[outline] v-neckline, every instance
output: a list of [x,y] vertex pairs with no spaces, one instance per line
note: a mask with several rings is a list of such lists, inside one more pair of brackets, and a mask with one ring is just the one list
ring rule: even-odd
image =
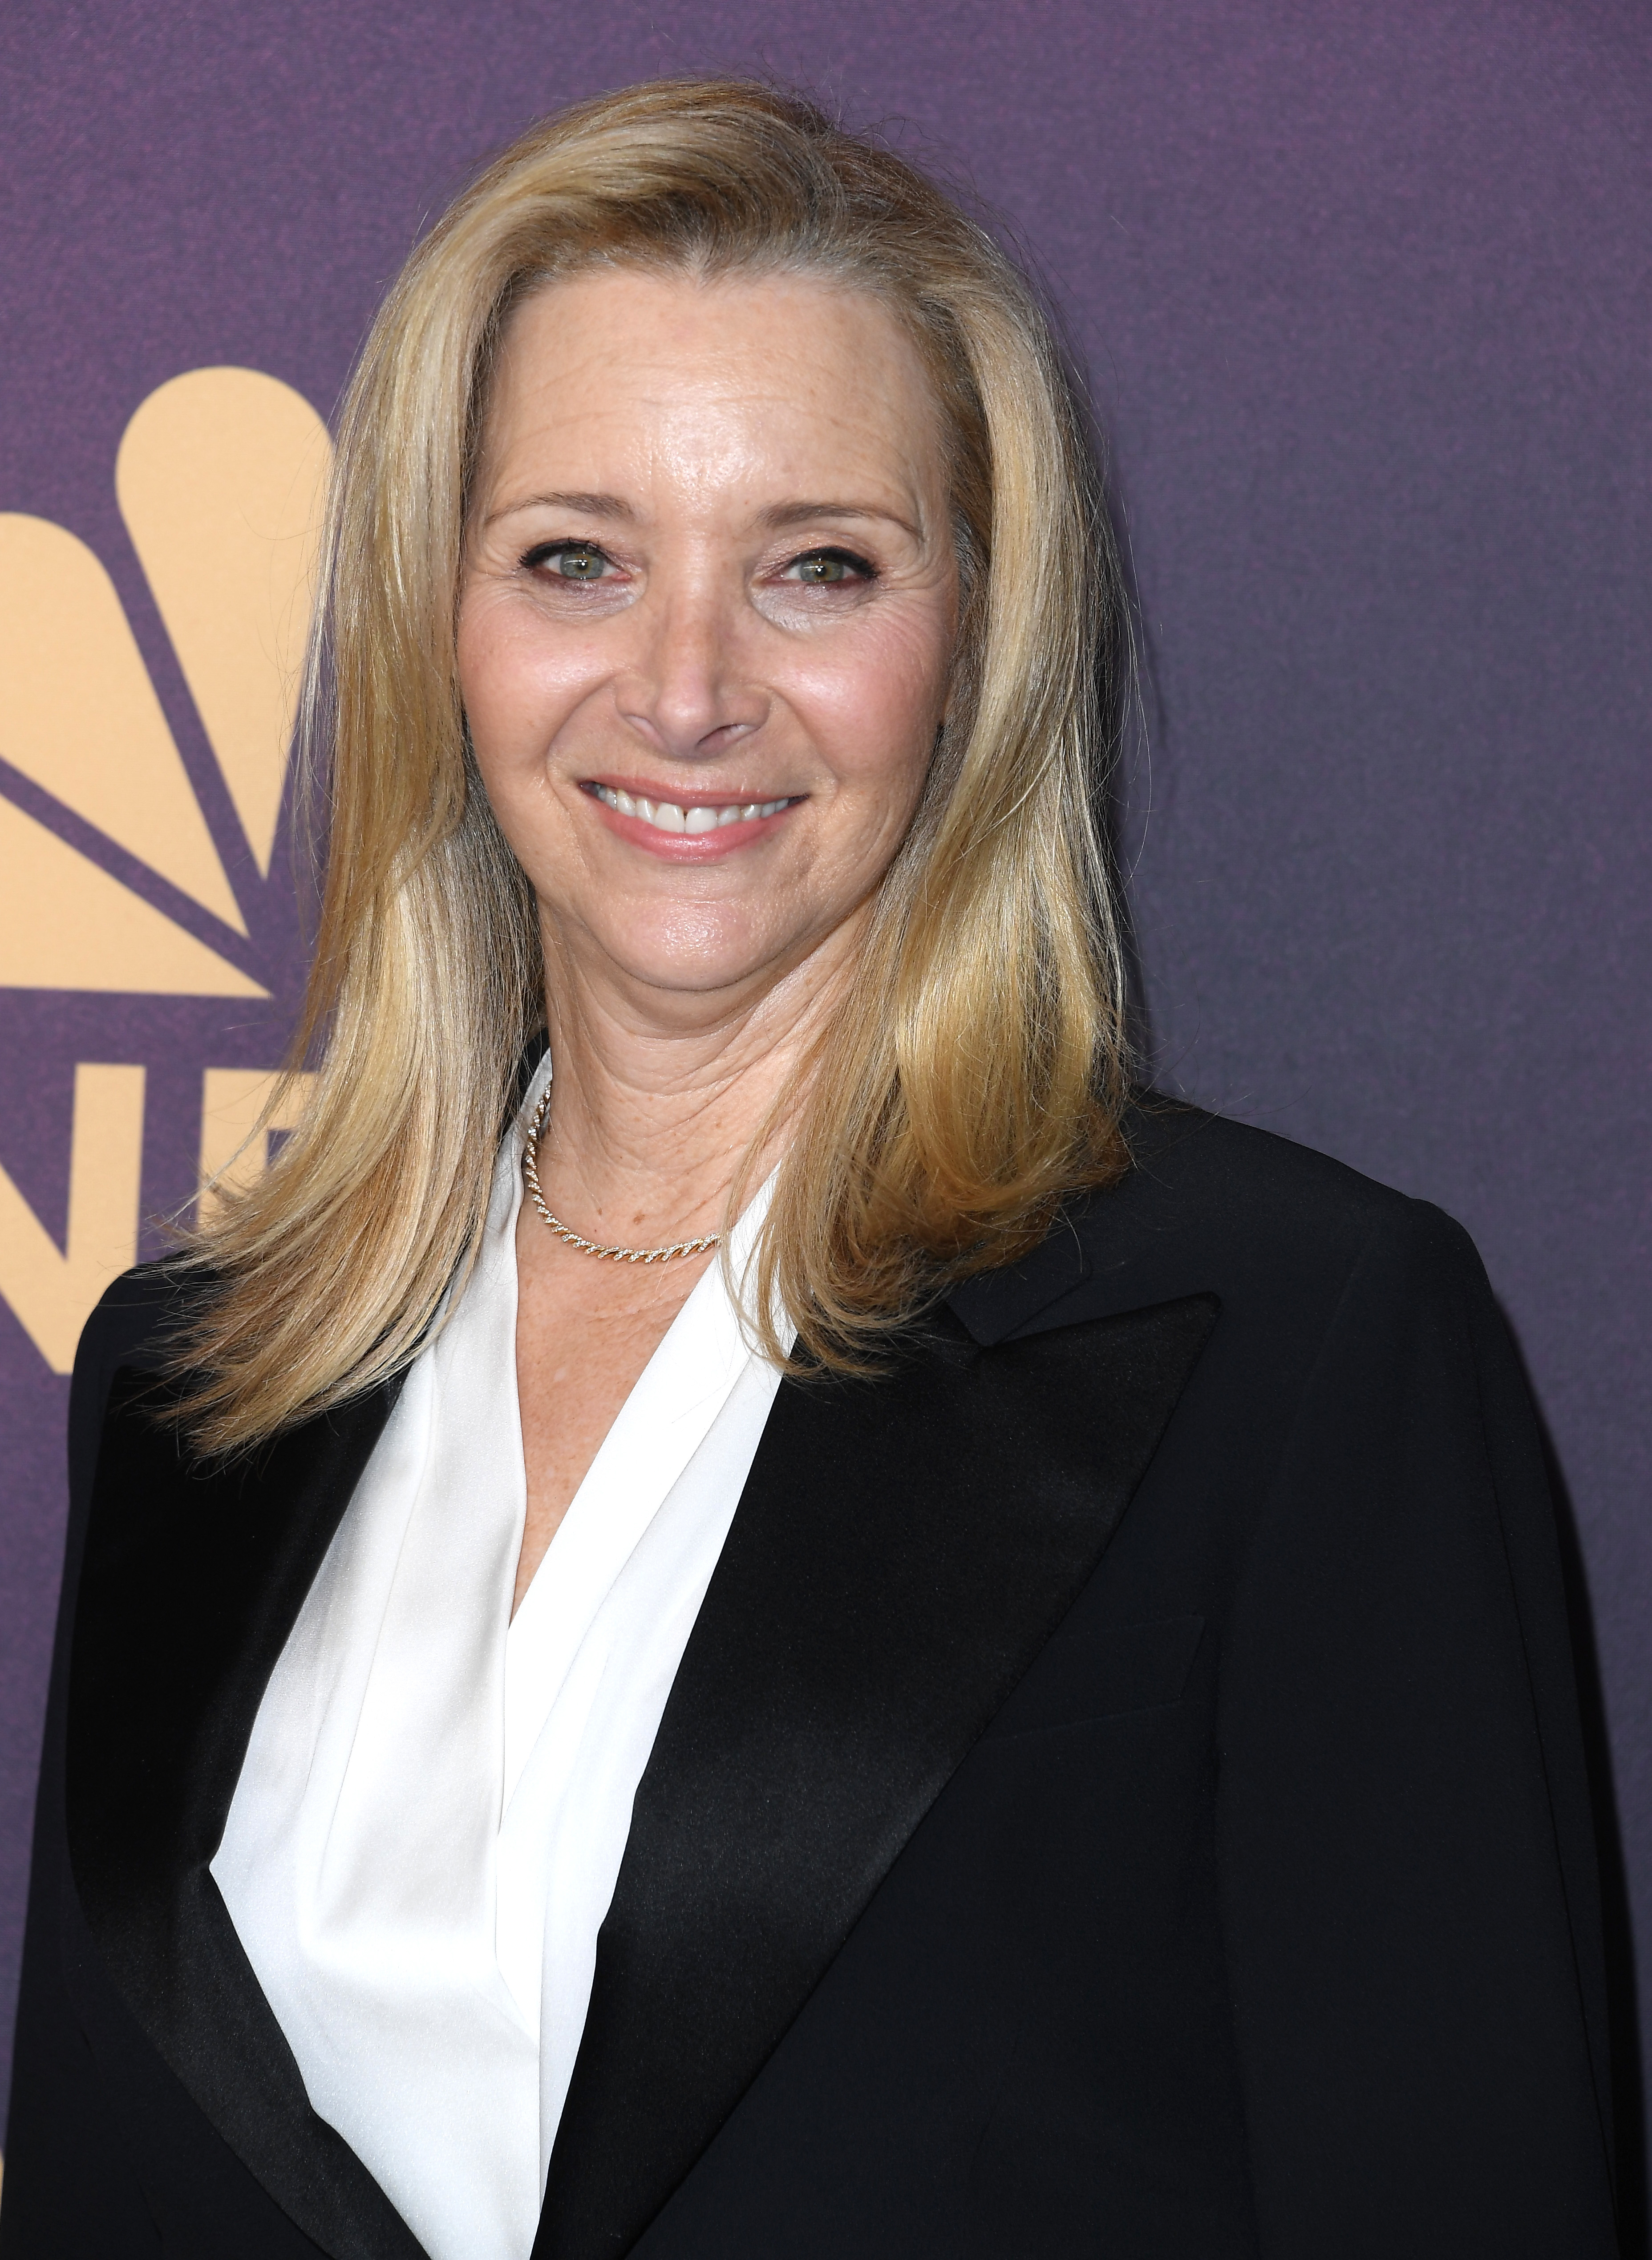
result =
[[[504,1810],[570,1665],[581,1634],[724,1407],[753,1355],[719,1262],[699,1278],[656,1346],[604,1435],[508,1625],[505,1641],[505,1744],[503,1806]],[[739,1279],[756,1242],[772,1194],[772,1176],[742,1212],[730,1246],[730,1267]],[[509,1399],[508,1430],[519,1460],[522,1449],[519,1400],[513,1356],[500,1383]],[[510,1262],[510,1301],[514,1321],[516,1284],[513,1238],[520,1204],[519,1172],[517,1196],[502,1224]]]

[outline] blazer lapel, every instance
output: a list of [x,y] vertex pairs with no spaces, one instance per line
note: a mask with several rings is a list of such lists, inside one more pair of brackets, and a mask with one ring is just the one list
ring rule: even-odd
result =
[[783,1383],[639,1788],[630,1841],[598,1948],[590,2014],[554,2149],[533,2260],[595,2260],[626,2253],[707,2145],[802,2006],[904,1845],[1094,1570],[1154,1453],[1215,1318],[1207,1295],[980,1348],[974,1330],[998,1338],[1082,1277],[1082,1255],[1059,1252],[1046,1274],[1006,1284],[970,1328],[945,1311],[893,1370],[872,1381]]
[[336,2260],[422,2260],[421,2248],[355,2155],[311,2109],[301,2077],[207,1869],[220,1838],[262,1691],[395,1398],[393,1386],[293,1430],[253,1458],[207,1469],[191,1460],[161,1409],[154,1377],[128,1370],[118,1376],[99,1451],[75,1612],[68,1700],[66,1799],[70,1866],[91,1936],[118,1992],[156,2049],[230,2144],[297,2224]]

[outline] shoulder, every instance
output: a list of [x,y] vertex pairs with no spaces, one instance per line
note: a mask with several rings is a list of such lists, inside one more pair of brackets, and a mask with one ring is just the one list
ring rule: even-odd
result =
[[1428,1277],[1484,1280],[1467,1233],[1437,1208],[1387,1187],[1322,1153],[1194,1106],[1146,1092],[1132,1105],[1123,1125],[1130,1163],[1117,1183],[1069,1202],[1044,1244],[1016,1265],[972,1279],[952,1298],[957,1312],[978,1340],[1000,1339],[1022,1328],[1112,1314],[1198,1294],[1214,1296],[1229,1320],[1290,1330],[1322,1328],[1355,1276],[1387,1272],[1402,1292],[1415,1292]]
[[1316,1223],[1362,1228],[1375,1216],[1406,1205],[1405,1197],[1330,1156],[1290,1139],[1148,1091],[1139,1095],[1127,1110],[1122,1127],[1132,1166],[1121,1184],[1137,1198],[1202,1204],[1213,1218],[1232,1214],[1236,1196],[1247,1212],[1274,1225],[1311,1216]]
[[163,1259],[123,1273],[106,1289],[87,1320],[77,1348],[70,1398],[69,1431],[72,1463],[89,1473],[115,1375],[125,1367],[160,1372],[165,1366],[175,1341],[198,1313],[210,1284],[202,1272]]
[[1087,1201],[1076,1222],[1094,1255],[1112,1265],[1170,1254],[1219,1269],[1235,1281],[1279,1274],[1303,1277],[1346,1272],[1375,1249],[1446,1262],[1477,1261],[1463,1228],[1431,1204],[1404,1194],[1313,1148],[1188,1105],[1147,1094],[1132,1107],[1125,1126],[1131,1166],[1118,1185]]
[[208,1284],[202,1272],[166,1259],[137,1267],[118,1277],[104,1291],[85,1323],[76,1352],[75,1370],[114,1372],[121,1365],[158,1369],[165,1362],[173,1341],[198,1312]]

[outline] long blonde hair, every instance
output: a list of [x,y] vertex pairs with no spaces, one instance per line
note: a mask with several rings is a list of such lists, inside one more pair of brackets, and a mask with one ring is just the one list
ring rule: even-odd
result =
[[319,1064],[302,1122],[263,1179],[196,1234],[184,1260],[208,1270],[211,1291],[185,1345],[190,1425],[204,1448],[232,1450],[362,1391],[408,1363],[477,1246],[498,1141],[525,1045],[543,1024],[543,963],[533,893],[497,828],[469,757],[454,650],[468,504],[492,366],[511,310],[540,282],[598,264],[704,275],[790,269],[876,294],[908,327],[932,376],[947,432],[963,604],[948,717],[912,830],[881,886],[856,978],[826,1031],[790,1133],[761,1252],[757,1307],[790,1313],[803,1362],[863,1370],[879,1335],[969,1272],[1011,1261],[1043,1236],[1063,1193],[1119,1170],[1125,1047],[1120,945],[1098,812],[1126,642],[1117,560],[1078,411],[1047,325],[1025,281],[986,232],[912,167],[793,96],[735,79],[647,82],[583,104],[532,129],[477,178],[413,252],[376,319],[344,404],[302,739],[323,788],[329,846],[314,965],[291,1064]]

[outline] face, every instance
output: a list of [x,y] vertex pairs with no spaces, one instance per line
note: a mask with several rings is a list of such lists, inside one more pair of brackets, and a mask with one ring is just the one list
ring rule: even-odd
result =
[[505,338],[485,433],[459,619],[460,678],[478,764],[498,821],[536,888],[551,958],[664,1003],[760,991],[855,926],[912,820],[944,707],[958,592],[938,415],[917,351],[876,300],[790,276],[703,282],[610,271],[548,286],[518,308]]

